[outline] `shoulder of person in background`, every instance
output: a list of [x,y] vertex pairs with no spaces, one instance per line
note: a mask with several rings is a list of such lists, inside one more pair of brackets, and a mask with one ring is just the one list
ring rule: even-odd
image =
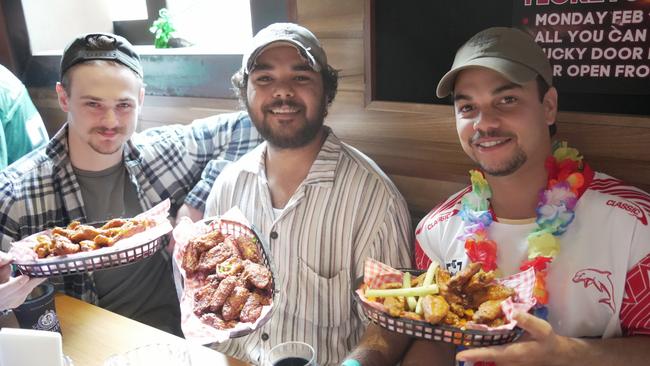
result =
[[0,170],[36,148],[45,144],[49,138],[41,117],[33,103],[26,88],[19,79],[8,70],[0,65],[0,119],[3,138],[0,142]]

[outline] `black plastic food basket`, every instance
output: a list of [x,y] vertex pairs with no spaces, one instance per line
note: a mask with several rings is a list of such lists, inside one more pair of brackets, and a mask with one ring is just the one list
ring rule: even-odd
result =
[[[156,253],[163,245],[163,237],[159,237],[153,240],[135,246],[116,250],[112,247],[108,248],[103,248],[92,251],[22,262],[17,260],[14,264],[22,274],[25,274],[31,277],[48,277],[52,276],[77,274],[104,269],[117,267],[135,262],[149,257]],[[92,223],[93,226],[100,226],[104,223]]]
[[[434,325],[427,322],[398,317],[394,317],[382,311],[375,308],[361,300],[361,299],[355,290],[360,288],[363,283],[363,277],[359,277],[355,282],[354,291],[354,298],[360,305],[363,311],[364,315],[374,323],[387,330],[423,339],[434,341],[438,341],[471,347],[498,345],[512,342],[518,338],[523,332],[521,328],[493,330],[488,331],[469,329],[463,329],[447,325],[439,324]],[[406,270],[402,269],[402,271],[407,271],[416,276],[421,274],[425,271],[419,270]]]

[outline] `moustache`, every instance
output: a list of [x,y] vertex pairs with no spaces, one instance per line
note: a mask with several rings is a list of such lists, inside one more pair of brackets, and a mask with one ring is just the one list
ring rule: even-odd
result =
[[124,134],[125,129],[121,127],[115,128],[110,128],[98,127],[92,129],[92,132],[103,133],[112,132],[116,134]]
[[300,108],[304,107],[300,104],[294,101],[290,100],[277,100],[265,106],[265,110],[266,109],[280,108],[284,106],[292,108]]
[[496,130],[489,130],[485,131],[481,130],[476,130],[475,132],[469,140],[469,143],[472,144],[476,143],[479,139],[488,137],[493,138],[509,138],[516,137],[511,133],[507,133],[502,131]]

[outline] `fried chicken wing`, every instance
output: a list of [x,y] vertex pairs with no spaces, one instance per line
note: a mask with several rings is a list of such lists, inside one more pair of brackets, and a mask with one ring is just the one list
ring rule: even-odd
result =
[[225,262],[219,263],[216,267],[216,275],[220,278],[225,278],[229,276],[233,276],[243,271],[244,267],[243,262],[240,258],[236,257],[231,257],[224,261]]
[[73,243],[67,237],[57,234],[53,234],[52,239],[54,244],[54,248],[52,252],[55,256],[62,255],[71,254],[76,253],[80,251],[80,245]]
[[51,238],[45,235],[38,235],[36,238],[37,243],[34,248],[34,250],[39,258],[43,258],[47,257],[54,248],[54,244]]
[[484,272],[481,268],[477,273],[473,275],[470,279],[465,285],[463,291],[468,294],[478,291],[485,287],[489,284],[494,281],[496,275],[494,271]]
[[243,322],[253,322],[258,319],[261,314],[262,309],[264,300],[260,294],[256,292],[251,292],[239,315],[240,320]]
[[219,284],[217,288],[212,297],[209,308],[211,312],[215,312],[220,310],[238,283],[238,279],[233,276],[229,276],[222,280]]
[[262,265],[246,260],[244,263],[244,270],[242,276],[246,282],[257,288],[262,289],[266,288],[270,285],[272,276],[271,272],[269,269]]
[[222,245],[224,246],[224,250],[226,250],[228,254],[228,257],[236,257],[241,259],[243,257],[242,256],[236,243],[235,242],[235,238],[231,236],[227,236],[224,240]]
[[[58,227],[54,227],[51,231],[51,235],[60,235],[65,237],[69,239],[75,234],[75,230],[73,229]],[[78,227],[78,222],[77,225]]]
[[514,289],[505,286],[500,284],[491,284],[484,288],[476,292],[472,293],[472,305],[474,308],[478,308],[480,304],[490,300],[503,300],[511,296],[515,295]]
[[210,281],[205,285],[198,289],[194,294],[194,306],[193,310],[196,315],[200,315],[206,312],[210,309],[211,302],[214,295],[218,287],[218,282]]
[[218,264],[222,263],[230,258],[239,258],[239,253],[237,249],[234,244],[230,241],[227,240],[223,242],[218,244],[200,255],[199,263],[197,269],[198,271],[213,272]]
[[501,308],[501,304],[503,300],[488,300],[480,305],[478,309],[474,314],[472,318],[476,323],[487,324],[493,321],[498,318],[504,316]]
[[416,277],[411,279],[411,287],[415,287],[419,286],[423,283],[424,279],[426,276],[426,272],[423,272],[423,273]]
[[201,253],[206,252],[217,245],[223,242],[225,238],[223,234],[220,230],[215,230],[193,239],[189,242]]
[[99,246],[100,247],[108,247],[112,246],[115,242],[116,241],[114,238],[110,237],[100,234],[101,235],[97,235],[94,239],[95,244]]
[[439,294],[444,297],[446,301],[450,304],[459,304],[464,307],[468,307],[468,302],[466,297],[461,293],[458,292],[454,289],[449,287],[446,283],[439,283]]
[[266,288],[268,289],[255,289],[252,291],[260,296],[259,298],[262,305],[270,305],[271,303],[273,293],[272,295],[272,289]]
[[464,318],[466,310],[461,304],[457,303],[451,303],[450,306],[450,311],[454,312],[457,315],[462,318],[463,316]]
[[261,255],[255,238],[244,236],[240,236],[234,240],[235,243],[243,259],[249,260],[255,263],[261,263]]
[[100,248],[100,247],[95,241],[91,240],[83,240],[79,242],[80,248],[80,250],[84,252],[87,251],[91,251]]
[[[436,271],[436,279],[438,284],[442,283],[447,284],[451,278],[451,276],[450,272],[440,266],[439,266]],[[417,278],[419,278],[427,273],[425,272],[424,274],[419,277]]]
[[459,317],[459,316],[452,312],[447,312],[447,313],[444,318],[443,321],[445,324],[457,327],[460,327],[462,323],[461,322],[462,318]]
[[79,225],[69,237],[72,242],[79,243],[85,240],[93,240],[96,236],[101,234],[101,230],[91,226],[87,225]]
[[127,219],[121,218],[114,218],[116,219],[112,219],[107,222],[102,226],[101,225],[101,229],[105,230],[107,229],[119,227],[123,226],[127,221]]
[[405,311],[406,307],[406,301],[404,297],[386,297],[383,304],[386,308],[391,316],[398,317],[401,313]]
[[450,288],[459,293],[461,292],[463,287],[470,279],[473,276],[481,269],[481,263],[471,262],[463,269],[455,274],[447,283]]
[[201,321],[217,329],[224,330],[232,328],[236,325],[236,321],[226,321],[217,315],[213,313],[207,313],[200,316]]
[[198,271],[199,261],[201,253],[197,250],[195,246],[190,242],[186,246],[183,253],[181,266],[186,272],[187,276],[191,277]]
[[116,239],[122,239],[130,237],[138,233],[145,231],[149,227],[153,225],[152,221],[145,219],[131,219],[121,226],[120,231],[118,235],[113,238]]
[[232,320],[238,318],[250,294],[249,290],[242,286],[236,286],[224,304],[222,309],[222,313],[223,319],[227,321]]
[[428,295],[423,298],[422,303],[422,307],[424,315],[424,319],[428,322],[432,324],[438,324],[449,315],[450,306],[447,302],[442,296],[436,295]]

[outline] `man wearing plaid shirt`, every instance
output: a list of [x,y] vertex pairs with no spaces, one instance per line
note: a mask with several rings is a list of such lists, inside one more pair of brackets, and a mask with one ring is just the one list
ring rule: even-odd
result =
[[[143,73],[139,57],[127,39],[110,34],[88,34],[77,37],[64,51],[61,63],[61,81],[56,87],[60,106],[68,115],[68,121],[49,143],[0,173],[0,243],[3,251],[9,250],[11,242],[54,226],[64,226],[74,219],[83,222],[101,221],[114,217],[132,217],[166,199],[170,198],[173,215],[182,203],[201,210],[214,180],[224,165],[237,159],[261,142],[246,113],[235,113],[198,120],[187,126],[167,126],[133,134],[144,95]],[[170,259],[161,252],[134,265],[77,276],[66,276],[64,282],[51,279],[69,294],[121,314],[176,334],[180,334],[179,309],[172,279]]]

